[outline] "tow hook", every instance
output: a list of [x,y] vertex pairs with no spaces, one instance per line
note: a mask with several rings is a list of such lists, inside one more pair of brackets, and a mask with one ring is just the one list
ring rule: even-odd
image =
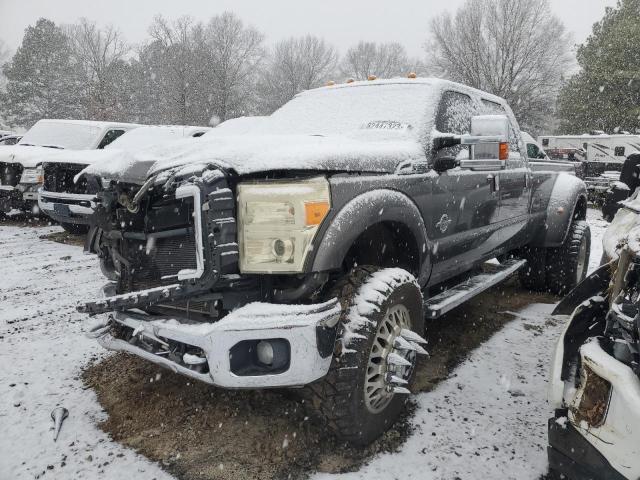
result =
[[98,322],[90,328],[88,332],[86,333],[86,337],[94,339],[98,338],[106,334],[109,330],[113,324],[114,320],[113,316],[109,315],[107,319],[103,321]]

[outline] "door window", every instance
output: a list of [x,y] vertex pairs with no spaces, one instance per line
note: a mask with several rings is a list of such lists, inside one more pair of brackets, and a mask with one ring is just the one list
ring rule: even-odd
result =
[[538,158],[539,158],[540,152],[538,146],[534,144],[528,143],[527,146],[527,157],[531,159]]
[[124,134],[125,132],[124,130],[118,129],[114,129],[107,131],[107,132],[100,143],[97,148],[99,149],[103,149],[104,148],[120,136]]
[[621,146],[617,146],[614,150],[614,155],[617,156],[624,156],[625,154],[625,147]]
[[[471,119],[476,114],[476,109],[473,101],[470,96],[456,91],[448,91],[443,93],[436,118],[436,128],[440,133],[461,135],[470,133],[471,127]],[[454,157],[460,160],[469,158],[468,146],[456,146],[442,149],[436,153],[440,157]]]

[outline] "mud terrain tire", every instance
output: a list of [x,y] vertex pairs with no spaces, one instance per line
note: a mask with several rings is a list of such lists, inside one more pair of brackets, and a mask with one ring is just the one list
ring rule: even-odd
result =
[[[313,411],[332,431],[340,439],[356,445],[367,445],[384,433],[399,417],[407,400],[407,394],[391,393],[371,388],[371,379],[377,377],[370,361],[379,361],[381,371],[388,368],[380,331],[387,335],[398,318],[403,318],[395,325],[404,324],[419,335],[424,333],[424,312],[422,293],[414,277],[408,272],[399,268],[378,269],[374,267],[363,266],[356,268],[336,285],[334,292],[342,304],[342,317],[339,324],[333,361],[326,377],[306,387],[304,396]],[[406,352],[412,366],[403,371],[408,384],[403,386],[409,388],[415,376],[416,352]],[[366,393],[365,389],[383,392],[379,394]]]
[[568,292],[586,277],[589,261],[591,242],[590,228],[585,220],[573,220],[564,243],[559,247],[554,248],[532,247],[525,247],[521,256],[527,260],[527,265],[519,271],[519,277],[522,284],[527,289],[537,291],[545,291],[560,295]]
[[572,289],[586,277],[589,263],[591,240],[590,228],[586,221],[582,220],[574,220],[571,225],[567,236],[563,245],[557,248],[549,248],[547,254],[547,280],[551,293],[562,294],[566,293]]

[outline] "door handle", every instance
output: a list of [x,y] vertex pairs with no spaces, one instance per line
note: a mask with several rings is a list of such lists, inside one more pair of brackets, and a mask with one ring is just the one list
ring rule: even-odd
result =
[[499,191],[500,187],[499,179],[499,175],[489,174],[486,179],[487,179],[487,183],[489,184],[491,193],[495,193]]

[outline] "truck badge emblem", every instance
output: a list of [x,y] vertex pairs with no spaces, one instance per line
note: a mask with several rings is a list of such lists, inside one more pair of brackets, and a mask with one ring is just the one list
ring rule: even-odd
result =
[[445,233],[449,227],[452,221],[448,216],[448,215],[444,214],[436,225],[436,227],[442,232],[440,233]]

